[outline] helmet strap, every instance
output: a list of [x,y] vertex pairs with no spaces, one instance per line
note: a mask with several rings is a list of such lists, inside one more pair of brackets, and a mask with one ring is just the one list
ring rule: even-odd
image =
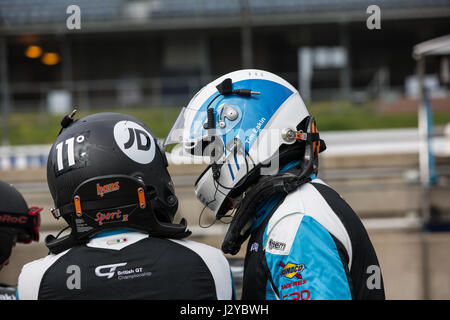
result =
[[241,201],[233,218],[222,245],[222,252],[234,255],[238,253],[243,242],[247,239],[250,234],[251,226],[257,210],[264,202],[271,197],[278,194],[285,196],[294,191],[300,186],[310,181],[310,176],[302,177],[298,167],[294,167],[284,172],[274,176],[268,176],[261,179],[246,195]]

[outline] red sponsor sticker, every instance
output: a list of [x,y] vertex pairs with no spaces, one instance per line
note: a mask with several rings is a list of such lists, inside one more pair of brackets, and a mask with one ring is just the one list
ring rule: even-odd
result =
[[128,219],[128,215],[123,215],[122,217],[122,213],[119,208],[118,210],[110,212],[105,213],[99,212],[97,213],[95,221],[98,222],[99,225],[101,225],[105,222],[112,222],[120,220],[123,221],[127,221]]
[[27,223],[28,219],[28,217],[26,216],[20,216],[18,217],[7,214],[2,214],[4,215],[0,215],[0,222],[6,223],[23,224]]

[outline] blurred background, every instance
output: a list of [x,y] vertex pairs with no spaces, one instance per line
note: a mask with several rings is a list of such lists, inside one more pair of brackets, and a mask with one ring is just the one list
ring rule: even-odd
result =
[[[450,22],[450,0],[112,0],[0,0],[0,180],[14,184],[23,194],[29,205],[42,205],[41,242],[30,245],[17,245],[8,265],[0,272],[0,281],[14,285],[23,264],[48,254],[43,240],[48,233],[56,234],[65,225],[51,216],[52,201],[46,183],[46,164],[48,152],[58,133],[62,116],[77,108],[77,117],[104,111],[113,111],[131,114],[143,120],[159,137],[164,138],[180,111],[200,88],[223,74],[243,68],[263,69],[279,75],[298,88],[311,114],[316,117],[319,128],[328,148],[321,157],[319,176],[339,192],[359,215],[368,230],[380,260],[388,299],[450,299]],[[220,248],[227,225],[218,222],[208,229],[199,227],[199,215],[202,209],[193,192],[194,181],[203,169],[203,165],[170,165],[180,203],[177,219],[186,217],[194,234],[191,238]],[[239,295],[244,249],[235,257],[230,256]],[[213,222],[212,213],[202,215],[202,225]]]

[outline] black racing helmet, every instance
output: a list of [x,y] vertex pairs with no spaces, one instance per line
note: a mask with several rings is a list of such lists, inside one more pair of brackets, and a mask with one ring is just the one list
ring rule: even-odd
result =
[[12,185],[6,182],[0,181],[0,213],[5,212],[13,214],[25,214],[28,212],[29,208],[26,201],[20,192]]
[[0,181],[0,264],[7,260],[11,253],[14,237],[21,243],[28,243],[39,240],[39,232],[40,216],[39,212],[43,209],[38,207],[29,207],[21,193],[12,185],[2,181]]
[[[65,248],[76,243],[88,241],[89,237],[103,229],[126,228],[146,231],[155,236],[185,237],[185,219],[180,226],[172,223],[178,207],[178,201],[175,195],[173,183],[167,169],[168,164],[164,153],[160,147],[159,140],[143,122],[133,116],[116,113],[99,113],[71,122],[64,131],[60,134],[50,150],[47,166],[47,182],[56,207],[51,211],[56,218],[63,217],[71,227],[72,231],[69,243],[62,247]],[[51,236],[46,242],[57,240]]]

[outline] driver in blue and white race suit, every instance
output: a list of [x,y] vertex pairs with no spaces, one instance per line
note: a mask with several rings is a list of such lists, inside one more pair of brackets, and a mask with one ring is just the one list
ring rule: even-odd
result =
[[326,149],[325,142],[320,138],[315,120],[308,112],[297,90],[283,79],[267,71],[250,69],[236,71],[222,76],[200,90],[182,111],[164,142],[165,146],[179,144],[172,150],[172,156],[203,156],[210,164],[195,182],[195,192],[198,199],[216,215],[216,219],[233,217],[222,245],[222,251],[233,255],[239,252],[242,244],[248,239],[244,267],[242,299],[316,300],[321,299],[385,299],[383,280],[377,256],[367,233],[358,216],[340,195],[318,177],[318,154]]

